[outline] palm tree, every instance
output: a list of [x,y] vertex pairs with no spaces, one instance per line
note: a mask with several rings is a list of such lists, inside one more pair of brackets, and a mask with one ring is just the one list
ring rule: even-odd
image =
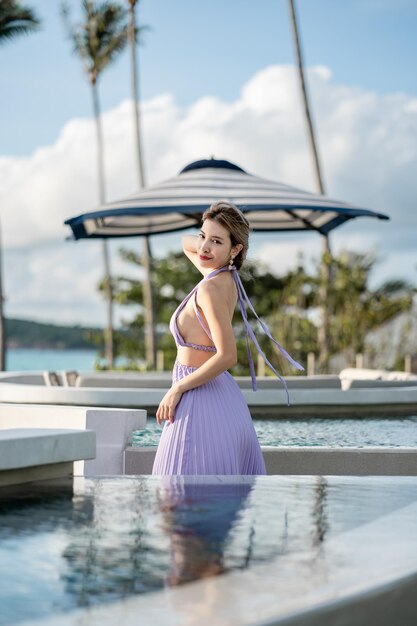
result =
[[[81,59],[92,90],[93,106],[96,128],[98,181],[99,189],[99,202],[101,206],[105,203],[104,148],[101,120],[101,111],[98,90],[98,80],[102,72],[116,59],[126,46],[128,32],[127,13],[117,2],[109,1],[97,2],[93,0],[82,0],[83,22],[72,26],[69,20],[69,9],[66,3],[62,3],[62,14],[66,24],[69,37],[72,41],[74,46],[74,51]],[[111,369],[114,359],[113,326],[113,299],[108,246],[107,241],[102,239],[104,268],[104,288],[107,305],[107,323],[105,331],[105,351],[107,363]]]
[[[33,10],[27,7],[23,6],[15,0],[0,0],[0,44],[4,44],[21,35],[29,34],[38,30],[40,26],[40,22]],[[1,233],[1,226],[0,228],[0,371],[5,371],[5,331],[4,308],[4,299],[2,277],[2,256]]]
[[[323,236],[323,251],[321,268],[320,293],[320,305],[322,316],[321,322],[318,333],[319,355],[319,367],[320,371],[325,372],[327,368],[330,354],[329,337],[329,311],[328,298],[329,286],[331,278],[331,251],[330,246],[329,237],[327,234]],[[295,9],[294,0],[289,0],[294,43],[296,53],[299,79],[302,94],[305,116],[307,124],[309,141],[313,159],[317,190],[321,194],[325,193],[313,124],[310,109],[308,95],[303,66],[303,58],[298,30],[297,19]]]
[[[129,8],[129,43],[131,59],[131,76],[134,120],[136,147],[136,158],[138,177],[138,182],[140,188],[145,186],[145,181],[142,140],[141,135],[141,125],[140,110],[138,105],[139,95],[137,72],[136,46],[138,33],[144,28],[137,29],[136,24],[135,10],[138,0],[128,0]],[[155,324],[154,297],[151,277],[152,269],[152,258],[150,244],[150,238],[144,235],[143,239],[142,266],[144,270],[143,291],[145,335],[146,359],[148,368],[153,369],[155,368],[156,347],[155,342]]]

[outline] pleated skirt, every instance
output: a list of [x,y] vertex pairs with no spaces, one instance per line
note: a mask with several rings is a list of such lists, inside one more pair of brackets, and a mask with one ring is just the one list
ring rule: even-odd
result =
[[[153,466],[152,474],[157,475],[266,475],[266,470],[262,454],[247,404],[236,381],[228,372],[224,372],[207,383],[185,392],[177,405],[173,423],[165,421]],[[198,368],[183,365],[176,360],[173,372],[174,383],[190,374]]]

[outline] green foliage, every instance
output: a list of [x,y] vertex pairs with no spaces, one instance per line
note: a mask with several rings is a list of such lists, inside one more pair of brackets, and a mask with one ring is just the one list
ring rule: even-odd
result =
[[375,289],[370,288],[369,282],[371,274],[376,262],[375,256],[367,253],[342,252],[339,257],[333,260],[332,269],[332,278],[328,294],[328,304],[331,315],[330,326],[331,352],[334,353],[348,349],[354,354],[363,352],[365,338],[367,333],[399,313],[410,309],[415,289],[409,284],[400,280],[391,281],[383,284]]
[[[375,258],[370,254],[343,253],[337,258],[328,260],[331,279],[328,291],[328,305],[330,314],[331,351],[332,355],[348,347],[356,352],[363,351],[365,337],[368,332],[400,312],[410,308],[415,288],[401,280],[391,281],[371,290],[369,280],[375,264]],[[247,261],[240,275],[246,291],[260,318],[267,324],[273,335],[298,362],[306,364],[308,352],[318,353],[317,328],[317,314],[319,303],[319,287],[323,279],[319,265],[311,274],[307,272],[301,260],[299,266],[283,276],[277,276],[267,265]],[[168,328],[169,321],[177,306],[201,278],[200,274],[183,253],[171,252],[163,259],[155,259],[152,278],[155,293],[157,348],[164,351],[166,369],[171,367],[175,359],[176,347]],[[138,359],[144,359],[142,286],[139,280],[120,276],[114,279],[113,287],[116,302],[131,309],[136,305],[137,311],[132,320],[123,323],[123,336],[118,338],[118,354],[123,355],[134,365]],[[280,354],[278,349],[265,336],[252,314],[247,312],[262,349],[274,365],[286,375],[297,373]],[[244,324],[237,306],[233,322],[238,347],[238,363],[232,372],[237,375],[249,374]],[[119,251],[122,259],[138,268],[132,273],[140,276],[141,260],[139,254],[124,248]],[[256,364],[257,352],[252,350]]]
[[18,36],[31,33],[37,31],[40,26],[40,21],[32,9],[24,6],[16,0],[0,0],[0,43],[5,43]]
[[[288,272],[281,280],[281,288],[274,298],[269,298],[269,307],[266,311],[269,327],[274,338],[301,364],[306,364],[308,352],[317,352],[317,329],[309,317],[309,313],[315,302],[315,279],[307,274],[301,263],[296,269]],[[279,352],[278,348],[272,348],[279,357],[280,368],[283,373],[293,375],[297,373],[288,362]]]
[[[165,368],[171,367],[175,359],[176,349],[168,329],[170,317],[180,302],[200,279],[201,275],[182,253],[170,253],[165,259],[155,259],[153,265],[153,272],[151,277],[154,290],[156,329],[156,339],[158,348],[164,351]],[[119,276],[113,279],[113,290],[115,302],[119,304],[130,306],[135,305],[139,308],[132,320],[123,322],[122,327],[124,334],[116,333],[118,344],[118,354],[127,358],[128,362],[134,365],[140,360],[145,360],[143,306],[143,296],[142,283],[138,280]],[[139,268],[141,264],[140,256],[131,250],[123,248],[119,251],[123,260],[128,262]]]
[[[178,305],[202,277],[198,271],[182,252],[170,252],[165,259],[154,259],[152,281],[154,286],[158,349],[163,350],[165,367],[169,368],[173,365],[176,354],[176,347],[168,328],[169,320]],[[292,302],[298,284],[291,275],[283,278],[276,277],[262,264],[247,261],[241,277],[246,291],[259,316],[268,319],[272,311],[286,305],[285,299],[289,300],[288,305]],[[144,358],[142,291],[142,283],[138,280],[119,276],[114,279],[113,290],[116,303],[128,306],[137,305],[139,309],[132,321],[123,323],[123,329],[128,332],[119,343],[120,353],[132,361]],[[237,340],[238,362],[234,370],[235,374],[249,374],[244,325],[238,307],[233,321]],[[262,331],[258,333],[259,342],[266,354],[276,365],[279,361],[276,350],[270,340],[266,339]],[[131,250],[123,248],[119,251],[123,260],[139,268],[141,264],[140,256]],[[314,334],[314,326],[306,319],[302,325],[304,334],[308,334],[307,328],[312,327],[310,334]],[[303,302],[308,301],[308,289],[301,296],[297,295],[298,299]],[[288,337],[284,339],[281,332],[282,341],[287,347],[291,342]],[[299,353],[304,356],[304,350],[300,348]],[[253,324],[255,329],[257,325],[255,318]],[[253,355],[256,363],[256,354]]]

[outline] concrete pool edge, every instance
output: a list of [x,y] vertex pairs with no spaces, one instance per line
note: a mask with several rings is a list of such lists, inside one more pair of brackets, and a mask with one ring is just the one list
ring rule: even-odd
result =
[[[138,620],[158,626],[199,626],[207,621],[213,626],[313,626],[363,624],[370,626],[393,624],[393,614],[397,619],[401,608],[403,615],[400,622],[402,626],[413,626],[417,620],[417,605],[414,600],[417,586],[417,537],[415,533],[415,524],[417,517],[417,501],[333,537],[325,543],[295,555],[283,555],[270,562],[254,566],[250,569],[171,588],[86,610],[77,610],[67,615],[21,623],[20,626],[38,625],[53,626],[105,626],[123,621],[124,626],[136,626]],[[352,612],[356,612],[356,618],[352,623]],[[286,561],[292,569],[283,567]],[[211,479],[221,481],[221,477]]]
[[[414,626],[417,618],[417,610],[415,606],[415,600],[417,588],[417,571],[412,571],[373,588],[325,602],[318,606],[294,614],[287,617],[269,620],[259,623],[253,626],[353,626],[381,626],[401,623],[401,626]],[[411,603],[412,609],[410,613],[409,607]]]
[[[253,417],[257,418],[304,417],[308,416],[359,417],[365,413],[369,416],[384,416],[388,417],[414,415],[417,411],[417,385],[407,386],[394,386],[345,389],[340,388],[290,389],[291,405],[287,406],[285,392],[282,388],[272,389],[261,389],[255,392],[250,389],[241,389]],[[103,407],[112,408],[133,408],[146,410],[150,414],[154,413],[166,391],[166,387],[139,388],[119,387],[110,388],[88,387],[43,386],[34,384],[11,382],[0,382],[2,402],[9,404],[23,404],[21,403]]]
[[[264,457],[268,475],[340,475],[344,476],[351,475],[363,476],[372,475],[413,476],[417,475],[417,448],[398,448],[368,447],[364,448],[352,447],[328,448],[320,446],[311,447],[307,446],[261,446]],[[125,448],[124,455],[123,470],[125,475],[146,475],[151,474],[153,462],[156,452],[156,447],[130,447]]]

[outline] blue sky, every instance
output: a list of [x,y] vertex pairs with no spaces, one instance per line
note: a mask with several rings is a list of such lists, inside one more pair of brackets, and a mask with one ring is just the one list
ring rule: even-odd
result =
[[[216,95],[227,101],[236,98],[244,82],[258,70],[272,64],[293,64],[294,58],[287,0],[213,0],[206,2],[191,0],[141,0],[139,7],[139,22],[148,26],[141,49],[141,87],[143,99],[148,99],[165,92],[174,94],[179,104],[187,104],[206,94]],[[336,82],[360,86],[379,93],[404,92],[417,95],[417,2],[402,0],[298,0],[297,7],[306,65],[329,65]],[[0,100],[0,155],[27,155],[37,148],[54,140],[65,122],[73,118],[91,116],[91,96],[78,59],[72,54],[58,10],[59,2],[48,0],[28,0],[27,4],[34,8],[43,21],[42,32],[1,47],[1,91],[4,95]],[[103,109],[111,108],[130,95],[128,54],[124,54],[101,78],[100,90]],[[78,0],[72,0],[69,4],[76,19],[79,5]]]
[[[156,182],[175,175],[187,162],[212,155],[231,160],[253,173],[315,192],[311,161],[295,69],[288,0],[211,0],[140,0],[139,23],[149,26],[140,49],[140,75],[143,115],[145,165],[148,182]],[[59,1],[27,0],[43,21],[41,32],[0,47],[0,212],[2,224],[7,316],[85,324],[104,324],[105,309],[96,288],[102,274],[100,242],[64,242],[69,233],[63,223],[65,219],[96,207],[97,197],[91,94],[79,60],[73,55],[59,13]],[[372,283],[399,277],[416,283],[417,255],[415,236],[417,229],[417,4],[415,0],[297,0],[297,8],[312,106],[327,193],[332,197],[391,215],[387,224],[368,219],[354,220],[331,234],[335,254],[345,248],[357,251],[371,251],[380,259]],[[103,116],[108,199],[120,198],[135,191],[128,51],[103,75],[99,85]],[[315,234],[253,235],[249,254],[271,265],[278,274],[296,263],[300,249],[311,262],[319,256],[321,241]],[[140,246],[139,240],[111,242],[111,257],[113,273],[131,273],[118,256],[120,245]],[[180,235],[151,238],[156,256],[180,247]],[[73,19],[78,19],[80,1],[71,0]],[[117,311],[119,321],[126,313]]]

